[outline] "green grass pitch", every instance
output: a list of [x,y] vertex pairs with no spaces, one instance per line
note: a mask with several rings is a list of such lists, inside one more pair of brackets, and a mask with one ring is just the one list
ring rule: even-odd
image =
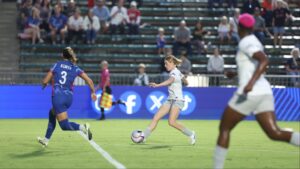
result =
[[[180,169],[187,168],[212,168],[212,157],[216,141],[219,121],[185,120],[180,121],[189,128],[195,130],[197,134],[197,142],[195,146],[189,145],[187,137],[169,126],[166,120],[160,122],[155,132],[150,136],[145,144],[135,144],[131,142],[130,135],[133,130],[138,129],[143,129],[149,124],[150,120],[109,120],[105,121],[85,120],[70,120],[81,123],[85,122],[89,122],[94,136],[94,141],[106,151],[115,159],[128,168],[176,168]],[[44,136],[47,124],[47,120],[0,120],[0,168],[23,168],[27,169],[42,168],[102,168],[115,168],[111,164],[102,157],[93,147],[76,132],[62,132],[58,124],[48,148],[42,148],[36,141],[36,136]],[[300,168],[300,148],[284,143],[271,141],[268,139],[255,121],[244,121],[238,125],[232,134],[230,148],[224,168],[278,168],[282,169],[293,168]],[[280,127],[292,128],[298,132],[300,128],[299,122],[279,122]]]

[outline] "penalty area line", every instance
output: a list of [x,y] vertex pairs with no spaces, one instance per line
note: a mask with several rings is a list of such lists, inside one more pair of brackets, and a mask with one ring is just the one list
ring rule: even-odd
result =
[[112,156],[101,147],[95,142],[93,140],[89,141],[86,137],[86,135],[85,135],[80,131],[78,131],[78,134],[82,136],[85,140],[87,140],[92,147],[97,151],[110,163],[118,169],[126,169],[126,167],[122,164],[113,158],[112,157]]

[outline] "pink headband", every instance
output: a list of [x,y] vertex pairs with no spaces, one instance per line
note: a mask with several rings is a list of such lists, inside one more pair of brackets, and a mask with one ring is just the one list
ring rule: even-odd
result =
[[247,13],[246,13],[244,14],[243,14],[239,16],[239,24],[240,24],[245,27],[248,28],[252,28],[254,26],[255,22],[255,20],[253,16]]

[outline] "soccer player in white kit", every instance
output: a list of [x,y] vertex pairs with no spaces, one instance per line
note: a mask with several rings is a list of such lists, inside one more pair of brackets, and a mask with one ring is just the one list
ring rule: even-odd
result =
[[[265,71],[268,64],[268,59],[263,50],[263,46],[259,41],[252,33],[255,21],[252,15],[244,14],[239,17],[239,27],[238,29],[241,39],[239,43],[236,59],[238,70],[238,77],[239,81],[238,88],[236,92],[229,102],[229,104],[225,110],[222,117],[219,128],[219,134],[216,148],[214,154],[214,169],[223,169],[224,163],[229,145],[230,133],[233,128],[241,121],[253,111],[257,121],[268,137],[273,140],[287,142],[296,146],[300,146],[300,132],[295,132],[283,131],[277,126],[274,111],[274,99],[270,84],[265,78],[263,74]],[[227,74],[228,76],[232,76],[234,74]]]
[[186,84],[188,83],[182,74],[177,68],[176,66],[180,64],[182,61],[174,56],[172,55],[168,55],[165,59],[165,65],[166,69],[170,72],[169,75],[169,79],[163,82],[158,84],[154,83],[149,83],[149,86],[156,88],[157,87],[168,86],[168,89],[169,95],[166,102],[160,107],[158,111],[155,115],[151,123],[144,131],[144,142],[149,137],[151,133],[156,127],[160,119],[164,117],[166,114],[170,113],[168,121],[170,126],[171,126],[177,129],[187,136],[188,136],[190,140],[190,144],[194,145],[196,141],[196,139],[195,132],[190,130],[182,125],[183,124],[180,124],[176,121],[179,115],[180,111],[184,106],[184,101],[182,89],[182,82]]

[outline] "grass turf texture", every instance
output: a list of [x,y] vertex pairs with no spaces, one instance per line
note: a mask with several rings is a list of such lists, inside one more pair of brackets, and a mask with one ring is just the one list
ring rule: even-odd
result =
[[[173,128],[169,127],[166,120],[160,122],[155,132],[150,136],[145,144],[134,144],[130,139],[131,132],[136,129],[144,129],[150,121],[148,120],[109,120],[105,121],[85,120],[72,120],[73,121],[82,123],[89,122],[94,136],[94,141],[110,154],[114,158],[129,168],[212,168],[212,157],[215,146],[219,121],[182,120],[187,127],[196,131],[197,135],[197,142],[195,146],[189,145],[187,137],[182,134]],[[62,132],[58,124],[50,143],[46,149],[42,148],[36,141],[36,136],[44,136],[47,124],[47,120],[0,120],[0,168],[109,168],[115,168],[107,161],[94,149],[76,132]],[[300,168],[300,148],[284,143],[270,141],[263,132],[255,121],[244,121],[238,125],[232,134],[231,141],[231,146],[226,161],[225,168]],[[299,132],[300,126],[299,122],[279,122],[280,127],[287,127]]]

